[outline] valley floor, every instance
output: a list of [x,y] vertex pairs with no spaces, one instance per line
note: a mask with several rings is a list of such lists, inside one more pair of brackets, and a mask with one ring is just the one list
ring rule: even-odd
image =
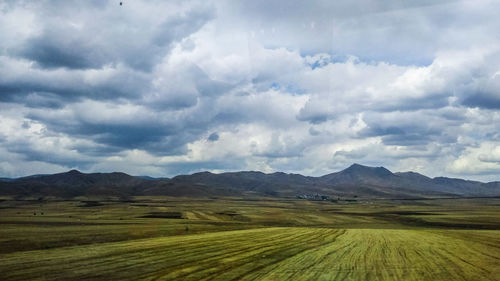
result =
[[244,200],[235,198],[197,200],[139,198],[129,202],[109,201],[54,201],[50,202],[6,200],[0,203],[0,279],[5,280],[500,280],[500,203],[498,199],[456,202],[431,200],[423,202],[360,202],[347,204],[294,200],[276,200],[270,199]]

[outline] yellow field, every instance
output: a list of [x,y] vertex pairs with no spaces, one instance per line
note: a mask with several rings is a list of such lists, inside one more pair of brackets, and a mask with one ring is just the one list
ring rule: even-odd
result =
[[[201,201],[197,202],[185,200],[165,207],[156,202],[134,206],[128,203],[104,205],[98,215],[89,208],[76,207],[67,202],[47,204],[43,218],[30,218],[23,212],[34,206],[25,205],[2,209],[0,241],[5,246],[0,255],[0,280],[310,280],[500,280],[500,230],[469,230],[446,227],[421,227],[422,222],[442,223],[454,207],[430,205],[425,206],[357,205],[336,206],[333,213],[331,203],[298,201],[280,202]],[[477,220],[484,221],[488,215],[495,222],[498,204],[471,204],[458,217],[475,211],[484,215]],[[181,211],[185,219],[142,218],[146,212],[164,210]],[[435,215],[406,213],[410,210],[432,210]],[[280,220],[288,224],[295,220],[296,227],[279,225]],[[388,211],[394,209],[403,214],[398,217]],[[74,225],[64,225],[70,215]],[[417,226],[407,226],[417,218]],[[353,227],[347,227],[350,218]],[[370,227],[362,228],[363,222]],[[275,226],[265,226],[274,222]]]

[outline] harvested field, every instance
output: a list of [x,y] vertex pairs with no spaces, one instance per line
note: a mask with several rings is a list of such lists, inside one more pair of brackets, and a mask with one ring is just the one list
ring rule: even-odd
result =
[[[103,202],[100,206],[80,208],[78,202],[48,202],[43,206],[46,216],[30,216],[33,205],[6,200],[0,204],[14,206],[2,210],[0,237],[0,280],[292,280],[500,280],[500,230],[446,228],[443,223],[453,218],[452,213],[463,223],[465,213],[477,213],[476,222],[468,215],[471,226],[486,224],[494,229],[498,221],[496,203],[462,205],[462,210],[442,204],[438,206],[374,204],[336,205],[322,202],[286,201],[249,201],[216,199],[204,201],[181,200],[167,203],[143,199],[142,204]],[[410,225],[414,218],[427,222],[438,222],[442,224],[426,227],[422,224]],[[243,221],[235,220],[239,215],[249,219]],[[100,208],[98,212],[91,212],[91,208]]]

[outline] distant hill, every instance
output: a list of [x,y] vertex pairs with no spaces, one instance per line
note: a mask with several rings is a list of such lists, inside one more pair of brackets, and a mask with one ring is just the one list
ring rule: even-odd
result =
[[82,173],[76,170],[72,170],[67,172],[49,175],[41,175],[24,177],[0,183],[0,194],[6,195],[29,196],[46,195],[66,197],[70,197],[82,195],[104,195],[123,196],[135,194],[139,194],[141,185],[145,180],[122,173],[115,172],[113,173],[94,173],[88,174]]
[[369,167],[358,164],[354,164],[344,170],[319,177],[310,177],[297,174],[289,174],[280,172],[268,174],[252,171],[232,172],[216,174],[208,172],[204,172],[187,175],[181,175],[171,178],[155,178],[144,176],[135,177],[124,173],[82,173],[76,170],[50,175],[38,175],[12,179],[1,179],[0,184],[0,195],[25,196],[55,196],[62,197],[87,196],[118,196],[123,197],[139,195],[160,195],[193,197],[208,196],[242,196],[249,195],[287,197],[321,195],[335,197],[388,198],[416,198],[454,196],[500,196],[500,182],[485,183],[460,179],[440,177],[432,178],[413,172],[404,172],[394,173],[383,167]]
[[165,177],[157,178],[149,176],[136,176],[136,177],[147,180],[154,181],[154,180],[169,179]]

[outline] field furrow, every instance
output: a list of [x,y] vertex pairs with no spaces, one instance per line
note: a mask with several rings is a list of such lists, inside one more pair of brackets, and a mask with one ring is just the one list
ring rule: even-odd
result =
[[[58,201],[44,204],[44,216],[34,216],[32,202],[5,201],[0,203],[0,258],[0,280],[189,280],[367,280],[500,281],[500,233],[498,221],[499,202],[492,199],[481,205],[474,201],[459,207],[436,201],[411,205],[387,203],[347,204],[294,200],[275,201],[261,200],[247,201],[224,199],[197,200],[185,199],[175,201],[144,198],[139,202],[104,202],[93,207],[82,207],[82,203]],[[460,228],[455,222],[462,224],[464,219],[470,220],[470,227]],[[479,214],[478,219],[469,214]]]
[[109,280],[139,279],[152,280],[359,280],[498,280],[496,273],[488,269],[500,267],[500,249],[478,242],[468,241],[455,237],[462,234],[448,236],[438,232],[418,230],[364,229],[343,230],[323,228],[285,228],[281,227],[156,238],[52,249],[40,251],[30,251],[1,255],[0,276],[5,280],[66,280],[70,279]]
[[351,229],[332,243],[322,247],[312,249],[265,270],[246,277],[244,280],[288,280],[292,279],[301,280],[498,280],[497,272],[492,272],[486,268],[499,268],[500,264],[496,258],[500,257],[500,252],[494,248],[483,248],[483,252],[487,250],[492,257],[486,257],[473,248],[479,243],[471,241],[467,243],[450,237],[445,237],[430,232],[414,230],[395,230]]

